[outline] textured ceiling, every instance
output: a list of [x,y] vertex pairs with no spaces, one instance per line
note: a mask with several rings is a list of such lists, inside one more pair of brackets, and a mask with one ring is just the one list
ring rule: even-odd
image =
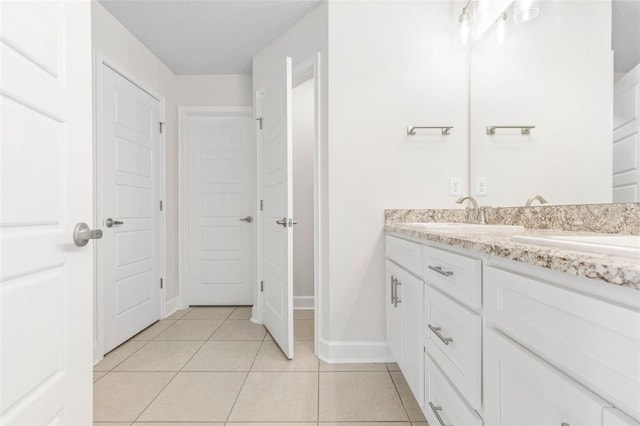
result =
[[176,74],[251,74],[251,58],[289,28],[316,6],[322,0],[98,0],[102,5]]

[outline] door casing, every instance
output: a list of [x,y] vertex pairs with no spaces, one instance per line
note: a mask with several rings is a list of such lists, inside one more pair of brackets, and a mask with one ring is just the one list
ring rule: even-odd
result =
[[[146,83],[108,57],[104,52],[97,50],[94,56],[93,83],[94,115],[94,165],[94,197],[93,201],[95,214],[94,223],[101,223],[100,219],[104,216],[101,193],[103,184],[102,173],[102,151],[103,147],[102,134],[102,123],[101,90],[103,82],[103,66],[106,66],[160,102],[160,120],[165,123],[165,98],[158,93],[148,88]],[[167,313],[166,304],[166,168],[166,126],[160,137],[160,160],[161,166],[159,183],[160,198],[163,202],[164,206],[160,216],[160,277],[163,277],[164,285],[160,292],[160,319],[165,318]],[[96,243],[94,247],[94,299],[95,303],[94,318],[94,365],[104,357],[103,332],[104,323],[103,316],[103,288],[104,284],[101,272],[104,268],[99,247]]]

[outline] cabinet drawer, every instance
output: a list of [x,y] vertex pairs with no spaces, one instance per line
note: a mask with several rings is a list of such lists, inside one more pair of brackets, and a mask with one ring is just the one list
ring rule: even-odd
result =
[[422,268],[422,245],[391,236],[386,236],[386,256],[393,261],[419,277],[423,277]]
[[607,404],[596,396],[523,348],[492,329],[487,329],[485,333],[484,368],[484,396],[485,406],[484,414],[486,423],[490,425],[508,426],[519,425],[525,426],[556,425],[597,426],[602,424],[602,410]]
[[481,405],[481,333],[482,321],[479,315],[449,298],[431,287],[427,286],[425,301],[425,316],[426,344],[427,350],[457,388],[474,408],[480,409]]
[[535,278],[493,267],[486,267],[484,278],[484,308],[485,320],[573,378],[635,418],[640,418],[640,312],[572,291]]
[[478,415],[461,397],[446,378],[433,359],[427,354],[425,357],[425,402],[423,411],[428,421],[429,425],[436,426],[453,425],[476,426],[482,426],[482,420]]
[[463,303],[474,308],[481,308],[482,299],[482,281],[481,276],[482,264],[481,260],[450,252],[430,247],[425,247],[424,252],[424,277],[426,282],[438,288]]

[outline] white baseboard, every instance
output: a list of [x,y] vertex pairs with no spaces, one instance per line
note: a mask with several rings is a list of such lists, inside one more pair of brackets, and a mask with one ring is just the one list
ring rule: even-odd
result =
[[314,309],[314,297],[312,296],[294,296],[293,301],[293,309],[296,310],[310,310]]
[[370,341],[366,342],[352,341],[329,341],[322,339],[318,339],[319,341],[317,354],[319,358],[328,363],[368,363],[395,362],[395,361],[389,349],[386,341]]
[[166,301],[165,306],[165,315],[162,319],[166,318],[174,313],[178,308],[178,303],[179,301],[177,297],[174,297],[173,299]]

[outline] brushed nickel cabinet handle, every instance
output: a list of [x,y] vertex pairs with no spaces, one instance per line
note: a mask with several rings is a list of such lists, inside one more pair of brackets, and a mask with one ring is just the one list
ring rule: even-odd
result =
[[449,345],[449,343],[453,342],[453,338],[448,337],[444,337],[440,332],[442,328],[440,327],[435,327],[428,323],[428,327],[445,345]]
[[429,265],[428,268],[429,269],[436,272],[437,273],[446,277],[450,277],[454,275],[454,272],[452,271],[446,271],[441,268],[443,267],[437,266],[433,266]]

